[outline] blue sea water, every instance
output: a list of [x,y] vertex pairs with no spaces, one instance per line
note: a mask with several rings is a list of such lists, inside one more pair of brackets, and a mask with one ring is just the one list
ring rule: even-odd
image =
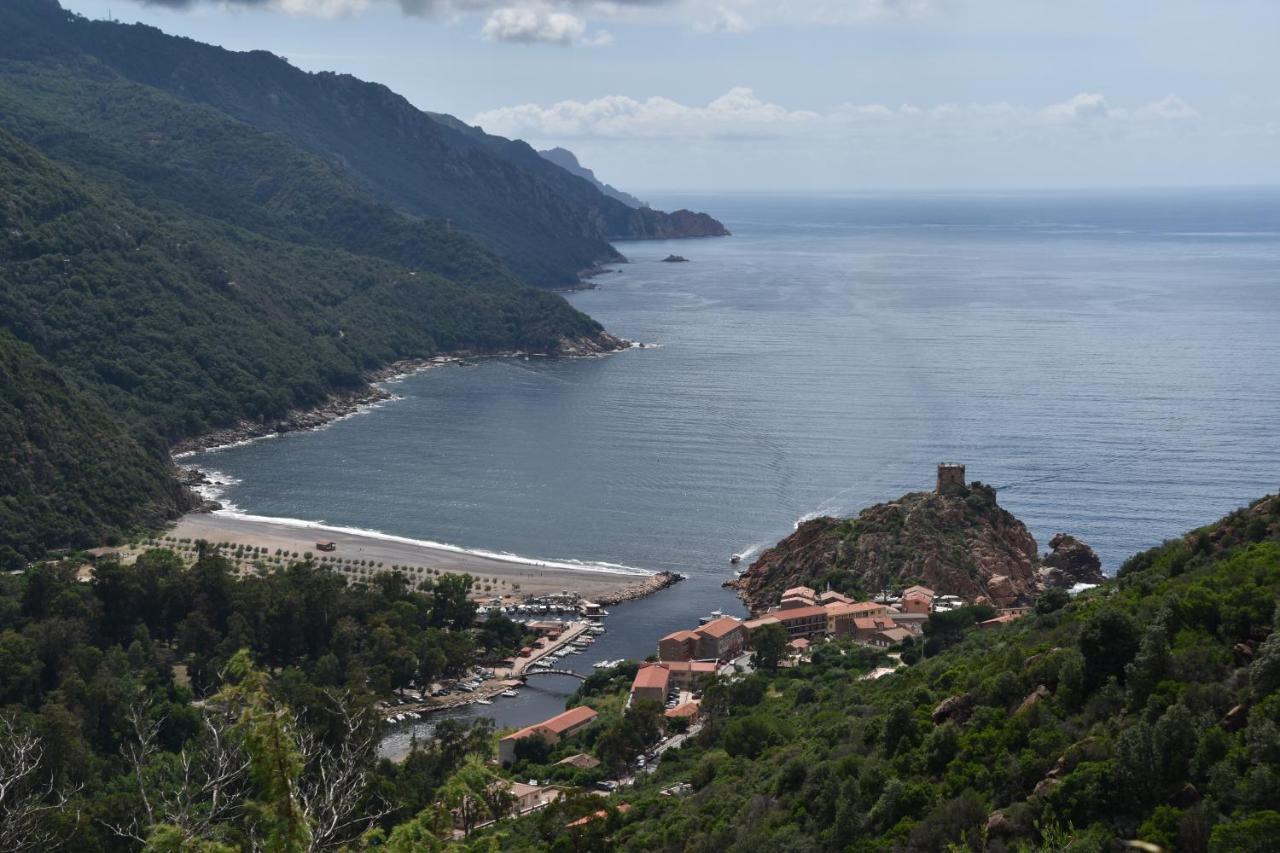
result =
[[[237,479],[225,497],[247,513],[318,520],[531,557],[600,561],[685,572],[690,580],[646,601],[615,608],[610,632],[583,661],[647,653],[657,637],[717,607],[736,613],[737,603],[719,585],[730,576],[729,554],[758,551],[817,513],[843,513],[931,486],[936,462],[966,462],[970,478],[998,486],[1000,503],[1026,522],[1042,546],[1060,529],[1089,541],[1111,572],[1127,557],[1280,487],[1280,190],[1135,193],[670,196],[654,203],[708,210],[735,232],[728,239],[618,244],[631,261],[568,299],[617,334],[652,345],[593,360],[504,359],[436,369],[394,384],[403,399],[322,429],[201,455],[193,461]],[[557,709],[572,686],[548,679],[545,687],[486,710],[505,723],[525,722]],[[685,255],[690,263],[661,263],[670,252]]]

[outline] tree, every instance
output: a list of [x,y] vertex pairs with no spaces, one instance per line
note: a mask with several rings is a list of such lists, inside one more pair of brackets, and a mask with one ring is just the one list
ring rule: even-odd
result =
[[469,835],[486,815],[495,821],[509,813],[515,801],[505,781],[486,766],[478,756],[471,756],[440,790],[440,799],[456,819],[465,835]]
[[1123,675],[1125,665],[1132,660],[1139,648],[1138,630],[1131,617],[1117,609],[1109,608],[1096,613],[1087,620],[1079,636],[1078,647],[1084,657],[1087,688],[1092,689],[1113,676],[1119,677]]
[[1280,813],[1269,810],[1248,815],[1237,820],[1215,826],[1210,837],[1209,853],[1273,853],[1276,849],[1276,839],[1280,837]]
[[762,626],[751,635],[752,657],[752,663],[755,668],[770,671],[775,671],[788,650],[789,634],[780,624],[773,623]]
[[1280,632],[1272,632],[1259,648],[1254,660],[1249,668],[1250,693],[1254,702],[1259,702],[1280,687]]
[[1066,590],[1059,587],[1051,587],[1038,596],[1035,602],[1035,610],[1037,614],[1046,614],[1054,612],[1063,608],[1070,602],[1070,595]]
[[[8,851],[42,851],[57,848],[64,840],[52,819],[65,809],[70,809],[68,801],[70,791],[57,787],[49,774],[42,772],[44,745],[34,733],[17,723],[11,715],[0,715],[0,849]],[[73,809],[70,823],[73,829],[79,820],[79,809]],[[67,815],[61,815],[65,824]]]

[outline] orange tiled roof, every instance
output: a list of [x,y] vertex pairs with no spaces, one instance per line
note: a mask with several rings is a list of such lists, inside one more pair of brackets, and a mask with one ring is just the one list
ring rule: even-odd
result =
[[802,619],[810,618],[821,615],[825,617],[827,613],[827,609],[823,606],[817,605],[812,606],[775,611],[772,615],[776,616],[780,621],[784,623]]
[[697,633],[717,638],[722,637],[734,630],[738,628],[743,624],[740,620],[730,617],[721,617],[706,624],[697,629]]
[[644,688],[657,688],[665,690],[669,684],[670,672],[666,667],[658,665],[650,665],[639,668],[633,681],[632,691]]

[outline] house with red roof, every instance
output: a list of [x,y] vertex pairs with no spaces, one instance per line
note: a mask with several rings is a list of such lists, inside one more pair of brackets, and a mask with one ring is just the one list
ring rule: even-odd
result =
[[525,728],[504,737],[499,742],[499,758],[502,765],[506,766],[514,762],[516,744],[527,737],[540,736],[553,746],[562,740],[577,734],[593,722],[599,716],[595,710],[586,706],[579,706],[566,711],[540,723]]

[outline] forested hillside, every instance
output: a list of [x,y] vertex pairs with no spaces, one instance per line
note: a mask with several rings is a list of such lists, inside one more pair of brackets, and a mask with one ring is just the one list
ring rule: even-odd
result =
[[[495,747],[490,732],[443,722],[437,740],[398,766],[376,761],[379,723],[368,704],[378,692],[465,668],[478,653],[507,651],[524,641],[521,629],[499,616],[475,628],[465,580],[444,575],[419,592],[392,574],[354,585],[316,564],[268,565],[261,576],[234,577],[229,562],[207,551],[190,570],[166,550],[149,551],[133,567],[100,562],[92,583],[77,582],[70,565],[47,565],[0,579],[0,742],[25,746],[35,761],[0,763],[11,804],[0,824],[0,847],[43,850],[234,849],[420,851],[424,850],[845,851],[1038,850],[1108,852],[1129,838],[1178,853],[1272,851],[1280,830],[1280,639],[1275,618],[1280,579],[1280,497],[1273,496],[1127,562],[1117,578],[1070,601],[1059,591],[1040,600],[1036,613],[1004,627],[953,635],[927,658],[906,649],[907,666],[873,681],[861,677],[887,661],[883,651],[836,641],[819,646],[808,663],[715,681],[703,690],[704,727],[684,744],[665,753],[655,772],[606,798],[575,787],[616,773],[667,725],[656,702],[621,710],[635,664],[595,674],[569,703],[597,707],[603,720],[569,743],[518,752],[512,779],[554,779],[566,789],[558,801],[526,817],[507,818],[515,803],[485,761]],[[604,763],[583,771],[555,762],[585,748]],[[452,830],[462,816],[476,832],[460,841]]]
[[[1007,626],[950,637],[951,648],[920,661],[918,648],[904,655],[915,664],[872,682],[861,678],[885,659],[879,651],[831,642],[818,648],[811,663],[718,684],[703,693],[708,725],[697,737],[665,755],[654,775],[610,798],[608,818],[572,828],[570,822],[601,807],[570,798],[527,818],[501,823],[473,843],[493,843],[505,850],[766,851],[1114,850],[1120,840],[1136,839],[1177,853],[1274,851],[1280,835],[1280,638],[1275,616],[1280,584],[1280,497],[1271,496],[1200,530],[1129,559],[1115,579],[1070,601],[1060,590],[1043,596],[1036,613]],[[539,779],[548,768],[521,767],[520,772]],[[688,782],[688,791],[658,792]]]
[[[278,190],[293,201],[237,206],[201,211],[219,201],[192,178],[189,208],[182,176],[155,162],[73,136],[60,137],[84,164],[84,173],[64,168],[0,128],[0,326],[38,352],[40,370],[25,375],[52,402],[37,407],[38,396],[12,397],[13,415],[29,438],[4,447],[13,464],[0,480],[5,509],[0,545],[31,558],[47,547],[87,546],[132,524],[156,522],[184,505],[165,460],[164,443],[246,418],[267,419],[364,385],[365,372],[405,357],[427,357],[443,351],[558,350],[564,341],[599,336],[600,326],[555,296],[525,286],[472,239],[414,222],[376,204],[343,204],[339,195],[311,221],[291,213],[299,195],[318,185],[291,176]],[[365,213],[389,224],[373,230],[388,238],[374,253],[422,264],[417,270],[374,256],[325,247],[317,234],[332,233]],[[241,151],[250,165],[254,149],[231,132],[227,161]],[[108,466],[81,452],[117,449]],[[428,270],[457,270],[457,281]],[[86,428],[87,411],[101,423]]]
[[5,470],[0,480],[0,571],[17,569],[51,542],[79,543],[100,541],[140,520],[157,522],[190,505],[172,476],[167,451],[158,439],[144,445],[97,396],[62,375],[29,347],[0,330],[0,466]]
[[372,701],[413,678],[431,679],[464,671],[480,655],[508,652],[522,637],[511,621],[475,628],[467,578],[442,575],[425,589],[410,590],[403,578],[380,574],[370,585],[349,586],[340,575],[308,563],[276,568],[263,576],[237,577],[230,562],[209,551],[190,568],[168,551],[151,551],[128,567],[100,561],[90,583],[77,581],[72,565],[40,565],[19,576],[0,574],[0,847],[6,851],[150,851],[337,850],[369,829],[407,819],[429,804],[436,790],[473,750],[488,748],[491,728],[445,722],[436,743],[399,767],[377,759],[382,720]]
[[[221,116],[271,134],[337,168],[373,198],[416,216],[450,220],[454,227],[473,234],[531,282],[555,287],[575,284],[580,271],[619,256],[607,240],[615,238],[713,236],[728,233],[712,218],[683,211],[674,217],[659,211],[635,211],[544,159],[525,143],[487,135],[450,117],[427,114],[383,86],[344,75],[305,73],[267,52],[236,53],[164,34],[153,28],[82,19],[62,11],[53,0],[11,0],[0,9],[0,72],[39,76],[72,72],[77,80],[100,82],[113,77],[169,94],[188,105],[200,105]],[[91,129],[102,121],[129,121],[107,101],[83,114]],[[168,124],[138,116],[148,132],[166,133]],[[69,105],[48,92],[56,107]],[[133,144],[151,141],[132,136]]]
[[[306,74],[265,53],[236,54],[145,28],[90,21],[63,11],[54,0],[13,0],[0,6],[0,328],[30,347],[40,368],[27,379],[56,378],[62,385],[46,408],[12,408],[30,435],[43,415],[62,410],[64,443],[26,442],[0,484],[7,510],[0,545],[31,558],[47,547],[94,544],[132,524],[157,521],[185,503],[171,479],[157,476],[168,443],[247,420],[266,422],[364,386],[368,372],[397,360],[453,352],[593,350],[618,346],[593,321],[528,283],[572,285],[579,270],[617,255],[605,239],[613,233],[722,228],[688,214],[629,224],[629,210],[518,144],[419,111],[384,88],[345,77]],[[102,413],[128,441],[109,439],[124,476],[107,483],[103,466],[71,464],[89,442],[70,433],[89,411]]]

